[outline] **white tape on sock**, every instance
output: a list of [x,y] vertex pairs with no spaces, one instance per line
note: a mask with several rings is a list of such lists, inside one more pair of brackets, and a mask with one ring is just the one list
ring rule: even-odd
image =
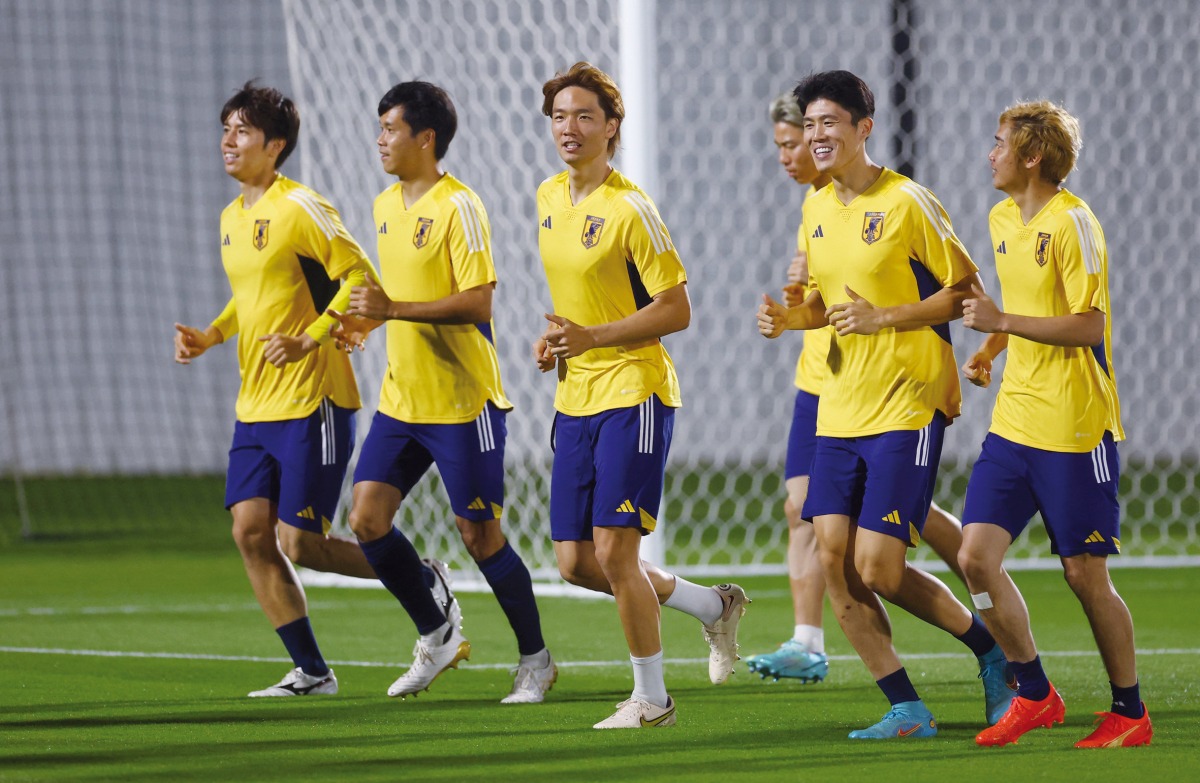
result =
[[971,594],[971,598],[976,608],[981,611],[993,608],[993,604],[989,593],[985,592],[978,594]]

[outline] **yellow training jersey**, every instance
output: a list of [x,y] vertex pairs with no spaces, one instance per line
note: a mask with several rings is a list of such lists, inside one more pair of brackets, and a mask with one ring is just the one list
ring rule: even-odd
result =
[[279,421],[306,417],[315,411],[325,396],[342,408],[359,409],[360,400],[350,360],[326,337],[331,318],[322,330],[322,345],[302,359],[278,369],[265,361],[261,337],[275,333],[296,337],[312,328],[340,287],[338,280],[353,271],[371,270],[369,259],[344,227],[337,211],[316,192],[279,174],[275,181],[253,206],[245,209],[241,195],[224,209],[220,222],[222,261],[232,289],[232,305],[214,323],[226,339],[238,333],[238,352],[241,384],[236,407],[237,419],[244,422]]
[[1009,313],[1038,317],[1051,317],[1098,310],[1106,316],[1103,344],[1093,347],[1051,346],[1011,335],[1001,384],[996,401],[991,431],[1013,442],[1050,451],[1081,453],[1091,451],[1109,430],[1117,441],[1124,439],[1111,354],[1112,324],[1107,273],[1108,259],[1103,231],[1087,205],[1069,191],[1060,190],[1026,226],[1019,209],[1011,197],[993,207],[989,221],[1004,309]]
[[[615,169],[603,184],[576,205],[571,204],[567,171],[545,180],[538,188],[539,245],[555,313],[579,325],[590,326],[614,322],[633,314],[661,292],[686,282],[686,274],[668,232],[650,198]],[[575,416],[592,415],[606,410],[635,406],[655,394],[669,407],[681,406],[676,370],[660,339],[613,348],[598,348],[560,363],[555,405],[558,411]]]
[[[484,207],[474,192],[447,173],[409,208],[405,206],[400,182],[392,186],[376,197],[374,209],[382,283],[390,299],[417,303],[435,301],[465,290],[497,282],[491,251],[490,227]],[[411,423],[455,424],[475,420],[489,399],[500,409],[512,409],[503,392],[491,322],[472,324],[429,324],[390,319],[387,323],[388,370],[382,382],[379,410],[392,418]]]
[[[832,186],[821,189],[804,205],[803,228],[812,284],[820,291],[826,306],[850,301],[846,287],[878,307],[916,303],[960,281],[977,271],[938,200],[929,190],[893,171],[884,168],[874,184],[846,206],[840,203]],[[904,331],[887,328],[874,335],[831,336],[817,425],[818,436],[852,437],[923,428],[939,410],[950,420],[961,412],[959,380],[947,324]]]
[[[834,332],[832,326],[819,329],[807,330],[802,333],[803,345],[797,363],[794,383],[797,388],[811,394],[819,396],[825,379],[827,358],[831,339]],[[805,252],[805,236],[802,222],[797,233],[797,247],[799,252]],[[804,204],[816,193],[816,189],[810,186],[805,195]],[[806,298],[809,292],[809,288],[806,282],[800,297]]]

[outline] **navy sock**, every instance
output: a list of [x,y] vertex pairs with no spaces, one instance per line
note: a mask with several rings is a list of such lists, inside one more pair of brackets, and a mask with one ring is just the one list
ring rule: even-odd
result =
[[981,657],[992,651],[996,644],[994,639],[981,619],[976,615],[972,613],[972,624],[968,630],[961,635],[955,636],[968,647],[976,657]]
[[304,616],[280,627],[276,630],[295,665],[310,676],[322,676],[330,671],[322,656],[308,617]]
[[430,571],[421,561],[413,545],[394,525],[382,538],[367,542],[360,542],[360,546],[366,558],[383,584],[398,600],[414,622],[419,633],[423,635],[433,632],[447,621],[445,615],[430,592],[428,579],[425,572]]
[[1012,670],[1016,677],[1018,685],[1018,696],[1025,699],[1036,701],[1041,701],[1049,695],[1050,689],[1050,684],[1042,667],[1039,655],[1027,663],[1011,662]]
[[919,698],[904,667],[876,682],[892,706],[903,702],[918,701]]
[[1121,688],[1110,682],[1112,697],[1112,703],[1111,712],[1133,719],[1139,719],[1143,716],[1145,711],[1140,698],[1140,691],[1139,682],[1128,688]]
[[533,592],[531,576],[523,560],[507,542],[497,553],[477,564],[494,593],[517,638],[520,655],[530,655],[541,651],[545,646],[541,630],[539,612]]

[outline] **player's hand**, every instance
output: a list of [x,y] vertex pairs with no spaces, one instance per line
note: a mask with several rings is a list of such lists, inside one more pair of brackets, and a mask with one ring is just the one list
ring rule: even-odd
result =
[[388,319],[393,302],[387,295],[383,288],[372,278],[368,277],[365,286],[355,286],[351,288],[350,303],[347,313],[353,315],[380,321]]
[[543,314],[550,324],[543,336],[548,345],[550,354],[557,358],[567,359],[579,356],[596,346],[596,341],[587,327],[581,326],[563,317],[553,314]]
[[826,318],[841,337],[852,334],[869,335],[875,334],[885,327],[882,309],[875,306],[852,290],[849,286],[844,286],[850,301],[833,305],[826,310]]
[[269,363],[278,368],[282,368],[287,364],[299,360],[317,348],[318,344],[311,336],[304,334],[298,337],[274,333],[260,337],[259,341],[265,343],[264,350],[264,356]]
[[538,338],[533,345],[533,354],[536,365],[541,372],[545,373],[555,369],[557,362],[555,356],[551,353],[549,344],[544,336]]
[[995,303],[979,286],[972,284],[973,296],[963,301],[963,326],[985,333],[992,333],[1002,331],[1003,319],[1004,314]]
[[356,348],[360,351],[364,350],[367,337],[369,333],[379,326],[384,322],[342,313],[332,309],[327,309],[326,313],[338,321],[329,332],[334,339],[337,350],[346,353],[350,353]]
[[803,303],[807,295],[807,287],[800,283],[789,283],[783,287],[783,304],[787,307],[794,307]]
[[789,284],[794,284],[807,285],[809,281],[809,273],[807,261],[807,255],[805,251],[798,251],[791,261],[788,269],[787,278]]
[[773,339],[779,336],[785,330],[788,317],[788,308],[772,299],[769,295],[763,294],[763,302],[759,306],[757,312],[757,326],[760,333],[769,339]]
[[174,348],[174,359],[177,364],[190,364],[191,360],[201,355],[215,343],[205,333],[192,327],[175,323]]
[[981,351],[971,356],[961,369],[963,376],[974,385],[985,389],[990,384],[991,378],[992,360]]

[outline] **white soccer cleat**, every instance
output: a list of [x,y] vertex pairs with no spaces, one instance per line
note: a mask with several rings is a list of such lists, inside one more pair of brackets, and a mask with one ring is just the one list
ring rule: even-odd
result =
[[266,689],[250,692],[248,696],[254,698],[317,695],[335,695],[338,691],[338,682],[331,668],[325,675],[313,676],[305,673],[298,667],[291,671],[278,683]]
[[501,704],[530,704],[543,702],[546,694],[556,682],[558,671],[552,658],[547,650],[547,665],[543,667],[521,664],[510,671],[515,677],[511,692],[501,700]]
[[745,612],[745,605],[750,603],[743,588],[735,584],[721,584],[711,587],[721,599],[723,607],[722,614],[713,624],[703,626],[703,637],[710,647],[709,666],[710,681],[714,684],[723,684],[732,672],[738,659],[737,628],[741,618]]
[[461,608],[451,588],[452,581],[448,567],[444,562],[431,558],[426,558],[421,561],[432,570],[435,577],[431,592],[435,600],[442,610],[451,626],[461,629],[463,618]]
[[444,642],[435,646],[425,644],[423,638],[419,638],[413,650],[414,662],[407,671],[390,686],[387,692],[390,697],[404,697],[426,690],[439,675],[449,668],[457,668],[458,662],[469,658],[471,646],[458,627],[451,625]]
[[619,729],[664,727],[676,725],[676,712],[674,700],[669,697],[666,707],[660,707],[643,700],[632,697],[617,705],[617,710],[612,716],[594,725],[594,729]]

